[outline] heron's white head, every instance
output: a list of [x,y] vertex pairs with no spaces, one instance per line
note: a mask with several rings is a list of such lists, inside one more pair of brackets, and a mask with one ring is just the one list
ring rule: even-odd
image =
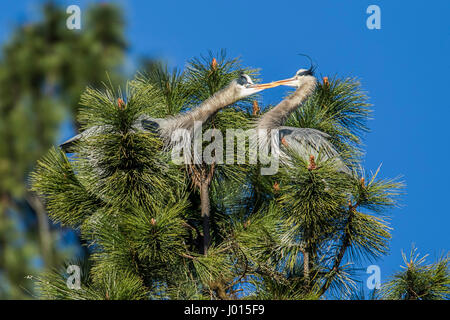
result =
[[315,80],[315,78],[313,75],[313,69],[311,68],[309,69],[299,69],[294,76],[294,77],[274,82],[275,84],[279,85],[283,85],[297,88],[301,86],[304,83],[308,81]]
[[236,88],[238,92],[237,94],[241,99],[248,96],[252,95],[261,91],[267,89],[281,85],[275,82],[263,84],[255,84],[249,75],[242,73],[239,77],[239,78],[233,81],[233,84]]

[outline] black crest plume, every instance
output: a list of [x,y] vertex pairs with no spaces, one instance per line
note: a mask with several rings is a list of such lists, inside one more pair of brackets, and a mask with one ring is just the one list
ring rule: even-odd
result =
[[314,65],[313,61],[310,56],[309,56],[305,54],[300,53],[297,55],[303,56],[308,58],[310,62],[310,67],[307,71],[306,74],[313,75],[316,69],[316,65]]

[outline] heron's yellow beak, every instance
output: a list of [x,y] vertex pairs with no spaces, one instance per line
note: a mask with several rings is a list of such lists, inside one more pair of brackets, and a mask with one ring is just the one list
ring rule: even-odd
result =
[[255,84],[250,87],[260,90],[262,90],[267,89],[279,86],[281,84],[277,84],[276,82],[270,82],[272,83],[259,84]]
[[297,85],[298,80],[294,77],[286,79],[285,79],[273,82],[277,85],[276,86],[282,85],[293,86]]

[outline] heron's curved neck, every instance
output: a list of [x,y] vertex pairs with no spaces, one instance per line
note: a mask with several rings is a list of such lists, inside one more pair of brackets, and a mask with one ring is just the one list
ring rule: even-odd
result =
[[282,101],[276,106],[264,114],[258,121],[257,125],[258,129],[274,129],[282,126],[290,114],[302,104],[313,92],[315,88],[316,84],[316,79],[313,77],[309,77],[305,79],[298,89],[291,95]]
[[171,127],[176,128],[182,128],[189,129],[194,126],[194,122],[199,121],[203,123],[205,122],[223,108],[237,101],[239,98],[236,92],[235,88],[232,84],[217,92],[212,96],[196,107],[182,114],[176,116],[169,120],[171,123]]

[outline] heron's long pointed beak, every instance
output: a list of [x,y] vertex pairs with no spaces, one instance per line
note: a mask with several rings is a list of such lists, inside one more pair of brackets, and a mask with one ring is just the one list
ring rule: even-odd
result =
[[250,87],[260,90],[262,90],[267,89],[279,86],[281,84],[277,84],[276,82],[270,82],[272,83],[259,84],[255,84]]
[[294,77],[286,79],[276,81],[273,83],[277,85],[276,86],[282,85],[291,86],[297,86],[298,82],[298,80]]

